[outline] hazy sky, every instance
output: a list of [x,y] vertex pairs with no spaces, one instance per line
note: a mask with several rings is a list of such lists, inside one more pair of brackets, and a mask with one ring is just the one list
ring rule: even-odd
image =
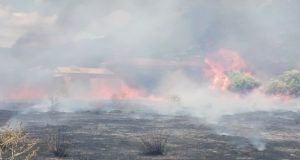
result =
[[[204,75],[202,66],[204,56],[222,49],[226,49],[239,52],[253,71],[258,79],[267,81],[286,70],[294,68],[300,69],[300,8],[300,0],[294,0],[0,0],[0,94],[16,93],[25,94],[29,91],[54,90],[60,86],[53,87],[53,70],[59,66],[103,67],[103,63],[118,62],[106,68],[116,73],[118,78],[123,80],[132,87],[164,95],[179,95],[182,99],[183,106],[190,106],[192,112],[205,114],[209,117],[218,117],[226,113],[236,113],[257,110],[262,106],[277,107],[260,90],[242,98],[229,94],[224,97],[221,93],[215,93],[207,89],[209,82],[202,79]],[[158,62],[150,67],[140,68],[135,65],[118,65],[124,62],[130,63],[139,58],[147,62]],[[158,64],[189,64],[197,63],[194,68],[180,68],[175,71],[166,67],[154,66]],[[76,85],[73,95],[80,95]]]
[[227,48],[239,51],[246,60],[258,70],[273,72],[291,68],[299,68],[300,52],[299,54],[300,31],[299,27],[300,23],[300,1],[296,0],[174,0],[155,1],[151,0],[40,0],[0,0],[0,35],[1,59],[9,66],[18,66],[18,64],[34,66],[43,64],[43,66],[69,64],[80,65],[99,64],[106,57],[115,57],[130,58],[134,56],[143,57],[173,57],[201,56],[222,48]]

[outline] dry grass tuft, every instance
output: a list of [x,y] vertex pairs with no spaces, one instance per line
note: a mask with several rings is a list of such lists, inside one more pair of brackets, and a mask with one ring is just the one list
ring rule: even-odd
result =
[[168,141],[168,138],[169,136],[160,132],[155,132],[157,133],[152,133],[141,136],[140,138],[142,146],[142,150],[144,154],[149,155],[164,155],[166,150],[166,146]]
[[31,137],[27,131],[20,126],[16,128],[13,128],[8,125],[0,130],[0,159],[19,160],[31,160],[35,158],[39,149],[37,145],[38,144],[38,140],[34,138]]
[[67,157],[68,155],[67,153],[70,146],[71,145],[69,136],[63,133],[62,129],[58,128],[53,128],[49,130],[48,129],[47,139],[48,151],[54,154],[55,157]]

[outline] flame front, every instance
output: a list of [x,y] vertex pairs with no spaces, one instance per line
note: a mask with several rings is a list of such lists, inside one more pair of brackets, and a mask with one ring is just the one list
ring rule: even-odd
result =
[[131,87],[124,81],[120,79],[97,79],[91,81],[91,89],[90,96],[95,99],[122,99],[120,100],[129,99],[133,99],[137,100],[137,99],[141,100],[162,101],[163,99],[162,97],[151,95],[147,95],[143,90]]
[[237,71],[245,71],[247,67],[247,66],[245,62],[241,57],[239,53],[235,51],[226,49],[221,49],[215,53],[209,54],[206,58],[205,56],[204,62],[206,66],[204,70],[205,74],[209,77],[211,78],[212,84],[212,88],[218,88],[222,90],[226,90],[229,84],[229,81],[228,72]]
[[38,100],[42,99],[46,97],[46,92],[42,87],[30,86],[26,86],[22,87],[18,88],[20,89],[16,89],[8,91],[7,92],[4,96],[3,94],[3,98],[7,100]]
[[119,79],[113,80],[104,79],[101,79],[97,80],[92,80],[91,83],[91,97],[98,99],[109,99],[117,96],[119,98],[134,99],[139,98],[141,97],[141,93],[139,93],[139,91],[133,88],[128,86],[125,82]]

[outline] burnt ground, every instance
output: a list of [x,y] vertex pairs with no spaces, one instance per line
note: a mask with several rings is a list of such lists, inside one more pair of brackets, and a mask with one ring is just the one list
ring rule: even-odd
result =
[[[11,124],[22,122],[23,126],[34,136],[38,138],[40,143],[40,150],[37,158],[41,160],[56,159],[47,149],[46,138],[47,133],[51,127],[58,127],[63,129],[63,134],[69,137],[71,144],[68,150],[68,156],[62,159],[95,160],[152,160],[156,159],[171,160],[300,160],[300,113],[296,112],[256,112],[225,116],[216,124],[207,123],[200,118],[183,115],[162,115],[152,112],[134,111],[130,111],[120,108],[114,108],[109,110],[99,109],[90,111],[72,112],[42,112],[20,113],[2,110],[0,112],[0,124],[3,125],[9,118]],[[162,133],[169,136],[165,154],[160,156],[154,156],[144,155],[141,150],[141,137],[146,134],[155,134]]]

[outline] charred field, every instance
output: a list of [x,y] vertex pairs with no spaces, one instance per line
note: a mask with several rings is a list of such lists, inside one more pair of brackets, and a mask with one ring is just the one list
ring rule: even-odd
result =
[[0,91],[0,160],[192,160],[300,160],[300,20],[300,0],[164,0],[159,1],[143,0],[29,0],[25,1],[11,0],[0,0]]
[[[66,136],[69,144],[66,150],[66,156],[61,159],[87,160],[110,159],[131,160],[138,159],[151,160],[159,159],[182,160],[234,160],[279,160],[283,159],[288,160],[295,160],[300,158],[300,146],[299,137],[300,113],[289,111],[258,111],[224,116],[214,123],[208,122],[201,118],[179,113],[171,115],[160,114],[149,110],[143,109],[143,105],[135,104],[134,108],[131,106],[118,106],[100,107],[90,110],[71,112],[19,112],[11,110],[1,110],[1,126],[8,122],[12,125],[20,123],[33,136],[38,138],[40,148],[37,158],[42,160],[51,159],[59,159],[55,157],[53,153],[49,152],[47,144],[47,136],[49,129],[59,128],[62,134]],[[163,155],[148,155],[143,153],[141,139],[144,135],[159,134],[167,135],[168,139],[165,147],[165,151]]]

